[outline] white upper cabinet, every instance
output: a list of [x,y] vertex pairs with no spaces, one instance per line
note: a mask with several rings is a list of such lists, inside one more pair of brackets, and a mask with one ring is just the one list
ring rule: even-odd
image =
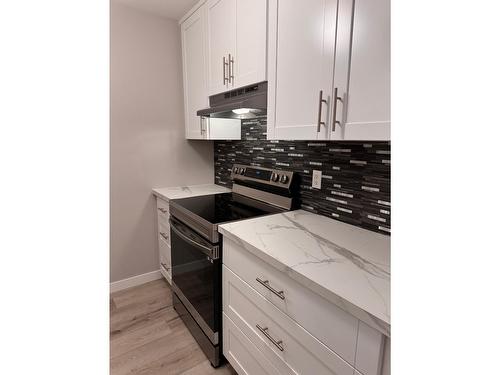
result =
[[[339,115],[343,116],[342,120],[343,140],[390,140],[390,0],[354,0],[354,14],[352,26],[352,38],[348,92],[345,110],[339,106]],[[339,0],[339,35],[350,36],[350,24],[344,20],[352,14],[352,0]],[[348,73],[338,69],[336,64],[334,82],[339,81],[339,93]],[[347,64],[346,59],[341,57],[342,64]],[[347,48],[345,42],[342,48]]]
[[215,94],[266,80],[266,47],[267,31],[266,24],[267,0],[209,0],[207,4],[208,22],[209,90],[209,95]]
[[269,0],[268,49],[268,139],[343,140],[390,140],[390,0]]
[[266,59],[267,49],[267,0],[236,0],[236,47],[234,55],[234,78],[231,83],[231,88],[237,88],[261,82],[266,80],[267,63]]
[[207,4],[208,20],[208,40],[209,72],[209,95],[211,95],[229,90],[232,72],[229,70],[233,68],[229,60],[234,60],[234,53],[236,41],[236,33],[234,32],[236,28],[236,5],[235,0],[209,0]]
[[208,85],[206,63],[207,50],[206,47],[206,8],[203,4],[181,24],[182,52],[183,68],[184,100],[186,139],[202,139],[206,138],[206,132],[203,132],[202,123],[199,116],[195,115],[198,110],[208,107]]
[[337,0],[269,0],[269,18],[268,111],[268,139],[305,139],[309,140],[328,139],[331,125],[332,89]]

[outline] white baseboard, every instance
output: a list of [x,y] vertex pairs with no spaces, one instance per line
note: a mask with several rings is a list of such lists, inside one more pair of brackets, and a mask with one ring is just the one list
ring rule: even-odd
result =
[[161,270],[158,270],[135,276],[125,279],[110,283],[110,293],[112,293],[125,289],[143,284],[152,281],[157,280],[162,278],[163,276],[160,271]]

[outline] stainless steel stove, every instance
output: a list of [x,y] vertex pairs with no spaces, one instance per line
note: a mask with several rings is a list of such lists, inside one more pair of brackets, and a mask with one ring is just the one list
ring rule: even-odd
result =
[[246,219],[295,209],[298,204],[297,195],[298,180],[293,172],[236,164],[232,168],[231,177],[233,181],[232,192],[173,200],[170,203],[171,228],[172,272],[172,286],[174,293],[174,307],[177,311],[215,368],[219,365],[222,357],[222,258],[222,237],[218,232],[218,225],[233,221]]

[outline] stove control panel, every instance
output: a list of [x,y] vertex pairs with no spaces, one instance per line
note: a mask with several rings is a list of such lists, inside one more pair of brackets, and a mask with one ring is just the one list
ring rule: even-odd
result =
[[292,181],[293,175],[294,172],[260,167],[237,164],[234,164],[231,173],[231,180],[253,181],[285,188],[289,188]]

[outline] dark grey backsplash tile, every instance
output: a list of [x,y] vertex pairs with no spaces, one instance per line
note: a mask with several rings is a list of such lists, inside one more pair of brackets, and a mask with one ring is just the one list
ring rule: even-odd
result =
[[[215,161],[215,182],[220,185],[231,187],[230,173],[233,163],[239,163],[294,171],[298,173],[301,179],[300,194],[303,209],[367,229],[386,234],[390,234],[390,142],[290,141],[266,141],[266,117],[242,121],[242,141],[215,141],[214,147]],[[322,170],[322,186],[320,190],[311,188],[312,169]]]

